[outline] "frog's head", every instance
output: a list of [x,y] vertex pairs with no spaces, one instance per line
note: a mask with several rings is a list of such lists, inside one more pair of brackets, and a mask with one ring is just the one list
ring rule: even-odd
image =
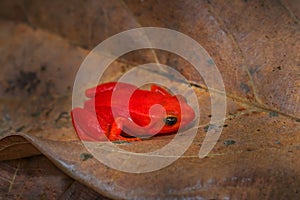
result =
[[193,121],[195,117],[195,113],[192,107],[188,105],[187,101],[184,97],[180,95],[176,95],[169,99],[168,99],[164,102],[162,102],[162,106],[163,106],[165,110],[164,114],[160,116],[157,120],[161,120],[163,124],[163,126],[159,133],[168,133],[176,131],[180,128],[182,128],[189,124]]

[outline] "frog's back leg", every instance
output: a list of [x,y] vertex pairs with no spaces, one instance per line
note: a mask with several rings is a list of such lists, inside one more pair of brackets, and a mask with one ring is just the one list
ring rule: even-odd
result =
[[72,121],[78,136],[81,140],[88,141],[103,141],[107,140],[107,138],[105,134],[105,130],[102,129],[98,121],[97,117],[90,112],[84,109],[80,108],[76,108],[71,111]]

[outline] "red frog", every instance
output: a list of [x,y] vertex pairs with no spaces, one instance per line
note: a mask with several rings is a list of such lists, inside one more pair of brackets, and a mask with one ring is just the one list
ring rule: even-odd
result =
[[147,137],[156,134],[167,134],[175,132],[179,129],[180,125],[183,127],[191,123],[195,117],[194,111],[187,103],[184,97],[180,95],[172,95],[164,89],[156,85],[152,85],[150,91],[140,89],[133,85],[119,82],[109,82],[86,90],[86,96],[91,99],[86,101],[83,108],[75,108],[71,111],[73,124],[80,139],[87,141],[106,141],[104,140],[116,141],[120,140],[127,141],[133,141],[142,140],[139,138]]

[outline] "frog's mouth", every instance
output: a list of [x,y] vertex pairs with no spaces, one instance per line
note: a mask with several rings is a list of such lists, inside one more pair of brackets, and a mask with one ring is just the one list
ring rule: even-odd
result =
[[191,126],[189,126],[195,124],[191,122],[196,121],[194,120],[194,115],[188,114],[190,115],[184,116],[182,119],[182,116],[177,116],[174,114],[170,114],[163,118],[161,117],[155,117],[151,118],[151,122],[145,126],[142,127],[135,130],[130,130],[125,127],[124,128],[122,132],[121,136],[128,138],[132,138],[136,137],[141,138],[151,138],[152,136],[165,135],[173,134],[177,133],[178,129],[181,128],[181,130],[185,130],[192,127]]

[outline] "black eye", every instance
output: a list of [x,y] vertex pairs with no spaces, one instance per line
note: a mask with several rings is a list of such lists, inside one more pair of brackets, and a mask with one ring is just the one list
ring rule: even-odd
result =
[[177,120],[177,118],[173,116],[169,116],[163,119],[163,120],[166,125],[170,126],[176,124]]

